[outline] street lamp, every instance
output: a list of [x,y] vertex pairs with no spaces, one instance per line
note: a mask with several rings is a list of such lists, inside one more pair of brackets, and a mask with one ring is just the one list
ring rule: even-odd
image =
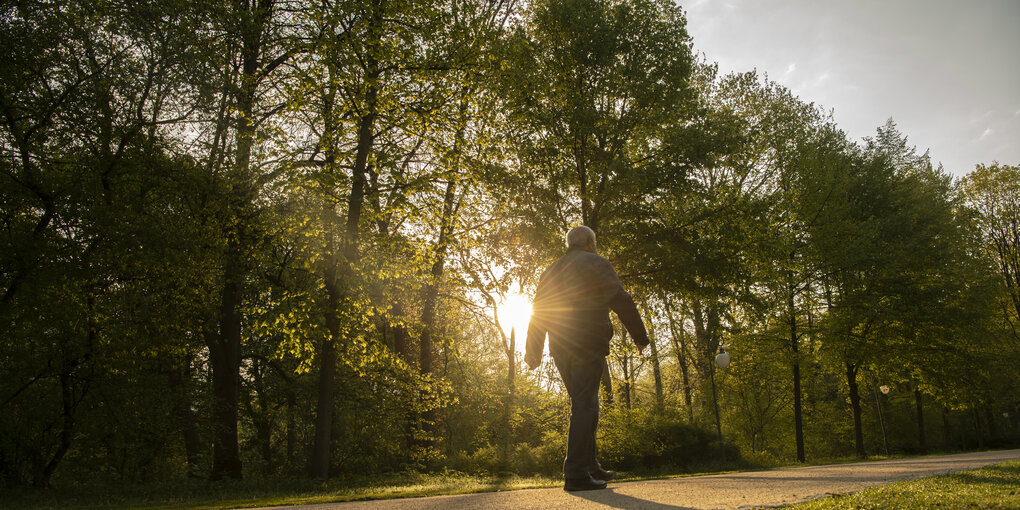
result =
[[[881,428],[885,453],[888,457],[889,452],[886,429],[884,423],[884,419],[877,393],[875,393],[875,403]],[[892,389],[887,385],[882,385],[877,389],[884,395],[888,395]]]
[[[715,369],[712,369],[710,375],[713,400],[717,429],[717,433],[721,458],[724,463],[726,458],[721,429],[721,423],[716,388],[714,380]],[[730,362],[730,355],[724,351],[731,344],[720,344],[719,349],[719,353],[714,357],[715,364],[720,368],[726,368]]]
[[723,350],[725,346],[720,346],[720,353],[716,355],[715,360],[716,365],[720,368],[726,368],[730,362],[730,355]]

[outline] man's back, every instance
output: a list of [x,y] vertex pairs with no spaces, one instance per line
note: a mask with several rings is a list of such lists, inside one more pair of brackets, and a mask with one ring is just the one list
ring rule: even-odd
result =
[[537,290],[533,306],[533,316],[528,333],[529,352],[536,348],[541,352],[545,334],[549,335],[551,353],[553,357],[568,353],[587,353],[605,356],[609,351],[609,344],[613,331],[609,316],[609,310],[614,309],[640,346],[647,343],[647,336],[632,299],[624,290],[615,271],[606,259],[592,252],[572,247],[544,272]]

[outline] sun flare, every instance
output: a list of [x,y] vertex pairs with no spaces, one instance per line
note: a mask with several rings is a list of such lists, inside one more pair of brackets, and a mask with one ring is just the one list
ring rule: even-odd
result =
[[499,323],[505,334],[509,335],[511,330],[515,330],[516,348],[519,352],[524,352],[524,347],[528,324],[532,310],[531,299],[527,296],[511,292],[509,292],[497,308],[497,312]]

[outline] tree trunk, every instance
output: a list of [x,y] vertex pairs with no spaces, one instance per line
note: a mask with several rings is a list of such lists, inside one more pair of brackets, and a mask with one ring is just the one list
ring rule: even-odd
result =
[[515,330],[512,326],[509,342],[508,357],[508,370],[507,374],[508,382],[508,408],[512,409],[515,392],[516,364],[516,347]]
[[[394,351],[401,359],[410,365],[411,361],[410,336],[406,328],[402,325],[395,325],[392,329]],[[393,306],[393,315],[396,317],[403,317],[405,312],[402,303],[398,300]]]
[[854,439],[855,453],[857,457],[862,459],[866,457],[863,439],[860,399],[857,378],[858,367],[848,362],[845,364],[849,395],[854,425]]
[[949,419],[949,410],[944,405],[941,410],[942,436],[942,450],[948,451],[952,449],[952,434],[951,425]]
[[[433,332],[435,328],[439,288],[440,282],[444,273],[446,254],[452,235],[455,211],[454,207],[457,189],[456,179],[452,179],[447,182],[439,234],[436,249],[436,257],[430,272],[430,278],[423,292],[422,329],[419,345],[420,349],[419,364],[420,373],[424,376],[431,375],[433,370]],[[436,413],[434,409],[427,409],[420,414],[420,428],[424,433],[420,444],[428,449],[434,444],[433,433],[435,429]]]
[[201,444],[198,429],[193,410],[188,383],[190,368],[190,361],[185,361],[181,367],[172,367],[168,374],[168,387],[174,397],[174,404],[173,413],[175,417],[184,442],[187,465],[188,478],[197,477],[200,464]]
[[[632,410],[632,382],[633,376],[631,362],[631,358],[629,352],[625,351],[621,360],[621,364],[623,376],[623,380],[621,386],[621,392],[625,407],[628,411]],[[626,335],[624,335],[623,341],[626,345]]]
[[717,433],[718,446],[722,460],[725,461],[725,449],[723,441],[723,437],[721,431],[721,419],[719,410],[718,395],[714,379],[715,366],[709,365],[710,369],[709,380],[710,380],[713,404],[713,408]]
[[[692,317],[695,328],[695,361],[697,369],[701,377],[702,397],[705,401],[706,410],[708,405],[707,400],[713,383],[711,379],[714,372],[714,355],[719,346],[719,335],[720,323],[719,314],[715,305],[705,306],[701,301],[693,301],[692,306]],[[710,415],[708,421],[713,420]]]
[[[450,155],[450,177],[446,184],[434,259],[426,286],[423,290],[423,300],[421,320],[422,328],[419,345],[420,350],[419,363],[420,374],[428,376],[433,370],[433,334],[435,330],[440,285],[444,275],[447,253],[452,242],[458,207],[457,197],[462,170],[461,165],[461,157],[467,125],[467,115],[471,90],[464,87],[461,91],[460,103],[458,110],[458,125]],[[422,415],[422,428],[428,433],[424,442],[425,447],[431,447],[432,443],[431,435],[436,419],[436,410],[428,409]]]
[[288,388],[286,395],[286,456],[288,468],[292,469],[294,465],[294,457],[296,449],[297,437],[297,423],[296,425],[297,403],[296,393],[292,388]]
[[919,450],[922,454],[927,452],[925,427],[924,422],[924,415],[922,401],[922,394],[919,388],[915,385],[914,393],[918,432],[918,438]]
[[251,17],[241,28],[241,72],[236,94],[235,160],[228,178],[230,192],[228,209],[230,217],[225,233],[227,244],[224,266],[224,278],[219,316],[219,336],[209,345],[213,379],[213,435],[214,441],[212,479],[231,478],[238,479],[242,477],[237,429],[241,334],[241,308],[243,304],[243,284],[250,264],[248,260],[251,247],[253,211],[256,193],[254,179],[251,170],[251,158],[256,128],[254,110],[261,71],[260,54],[264,47],[263,31],[272,15],[272,5],[258,4],[244,15]]
[[[802,398],[799,347],[799,337],[797,329],[797,318],[795,304],[795,288],[792,273],[787,272],[787,310],[790,332],[789,341],[792,354],[793,400],[796,452],[798,462],[806,462],[805,452],[802,409]],[[791,254],[791,262],[793,259],[793,254]]]
[[[316,413],[315,442],[312,458],[312,476],[323,479],[328,478],[331,453],[331,439],[337,344],[340,340],[339,308],[344,299],[341,280],[348,281],[353,277],[353,266],[358,260],[360,249],[360,222],[366,194],[366,176],[368,157],[374,146],[374,134],[380,73],[375,55],[370,52],[366,61],[365,84],[366,88],[363,114],[358,123],[357,140],[354,163],[351,173],[351,182],[342,248],[343,261],[329,262],[324,277],[327,293],[326,313],[327,333],[320,350],[320,375]],[[382,14],[376,5],[372,21],[372,39],[378,43],[382,25]],[[330,141],[330,151],[336,150],[334,142]],[[328,256],[335,257],[335,252],[331,251]],[[332,239],[333,232],[326,233]]]
[[59,375],[62,409],[59,442],[57,448],[34,482],[37,487],[47,487],[57,467],[71,446],[75,422],[74,417],[74,394],[71,379],[71,373],[72,367],[65,361]]
[[432,335],[435,325],[440,281],[444,273],[446,254],[451,239],[454,219],[454,206],[457,188],[457,181],[452,179],[447,182],[444,200],[440,229],[436,247],[436,257],[431,268],[429,280],[423,293],[423,309],[421,319],[423,329],[420,340],[420,370],[422,374],[428,374],[432,372],[433,358]]
[[974,427],[977,434],[977,448],[982,451],[985,447],[985,439],[983,431],[983,427],[981,421],[976,405],[971,408],[971,412],[974,424]]
[[[328,478],[331,455],[331,437],[334,407],[333,401],[336,372],[337,343],[340,339],[340,319],[339,310],[341,299],[341,291],[338,276],[339,257],[336,252],[334,225],[331,219],[335,213],[335,207],[332,201],[327,200],[328,205],[324,213],[327,219],[325,231],[326,263],[322,278],[326,294],[324,317],[326,328],[326,334],[321,340],[318,351],[319,363],[314,446],[311,461],[311,475],[322,480]],[[331,167],[336,163],[333,149],[328,149],[326,157],[327,166]]]
[[650,355],[652,363],[655,394],[655,400],[656,410],[661,411],[664,406],[664,397],[662,377],[657,345],[657,336],[653,328],[650,329],[650,344],[649,342]]
[[272,443],[273,421],[270,415],[271,405],[268,400],[265,383],[265,373],[268,369],[264,361],[254,357],[251,362],[251,379],[257,405],[257,411],[254,405],[249,406],[252,416],[253,440],[262,459],[262,475],[273,475],[276,465],[273,455]]
[[241,319],[240,309],[242,298],[239,261],[230,260],[226,269],[226,283],[222,291],[219,320],[220,328],[219,333],[207,335],[207,340],[212,340],[209,344],[210,364],[212,374],[213,464],[210,479],[215,480],[226,478],[240,479],[242,475],[237,432],[239,386]]
[[682,322],[678,326],[675,320],[670,302],[666,299],[664,299],[668,321],[674,345],[674,349],[681,375],[685,405],[686,405],[688,413],[688,423],[694,423],[694,416],[691,389],[691,384],[689,378],[689,371],[686,342]]
[[434,327],[440,281],[444,273],[447,251],[452,239],[457,210],[456,201],[461,170],[460,162],[466,128],[466,116],[469,105],[468,98],[472,91],[466,88],[461,90],[458,118],[459,124],[454,137],[454,142],[451,152],[451,165],[449,169],[452,177],[447,180],[435,252],[435,257],[428,282],[423,292],[423,309],[421,318],[423,329],[421,337],[420,368],[422,374],[432,373],[432,331]]
[[516,358],[515,354],[516,344],[515,328],[512,327],[507,350],[508,363],[507,372],[507,393],[504,424],[506,429],[504,449],[504,460],[508,461],[512,450],[513,442],[513,430],[512,423],[515,393]]
[[[333,397],[336,367],[336,352],[335,339],[330,332],[320,342],[319,357],[319,367],[320,371],[318,384],[315,429],[315,440],[312,455],[312,476],[321,479],[328,479],[331,454],[331,436],[333,419]],[[336,320],[332,320],[327,326],[327,330],[337,329]],[[328,294],[327,299],[327,306],[336,304]]]
[[989,441],[994,442],[998,434],[997,429],[995,425],[995,420],[991,406],[985,405],[984,408],[985,420],[987,424]]

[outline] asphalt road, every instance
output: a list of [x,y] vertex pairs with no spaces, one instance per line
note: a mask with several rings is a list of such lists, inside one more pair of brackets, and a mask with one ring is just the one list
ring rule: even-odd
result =
[[974,469],[992,464],[1020,459],[1020,449],[941,456],[783,469],[770,471],[734,473],[647,481],[610,483],[609,488],[603,490],[568,493],[560,489],[538,489],[392,500],[364,501],[276,508],[294,510],[426,510],[500,509],[511,510],[540,509],[703,509],[772,507],[807,501],[831,494],[854,492],[865,488],[956,471]]

